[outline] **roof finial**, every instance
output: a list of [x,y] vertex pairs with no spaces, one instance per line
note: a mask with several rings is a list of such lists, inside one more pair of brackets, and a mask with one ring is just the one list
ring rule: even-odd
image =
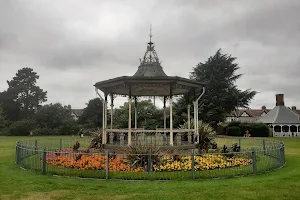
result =
[[152,27],[150,23],[150,36],[149,34],[150,38],[150,42],[148,43],[150,46],[151,47],[152,43],[153,45],[151,38],[152,40],[152,35],[153,37],[152,32]]

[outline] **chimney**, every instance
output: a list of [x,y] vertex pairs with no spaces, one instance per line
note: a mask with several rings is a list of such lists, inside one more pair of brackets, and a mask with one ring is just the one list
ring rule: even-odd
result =
[[295,111],[296,111],[297,107],[296,109],[296,106],[292,106],[292,110]]
[[262,110],[266,110],[266,106],[262,106],[261,108]]
[[276,106],[284,106],[284,94],[276,94]]

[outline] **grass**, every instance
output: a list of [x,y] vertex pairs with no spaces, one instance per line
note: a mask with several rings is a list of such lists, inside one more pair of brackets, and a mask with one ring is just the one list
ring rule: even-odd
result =
[[[299,168],[300,164],[300,138],[285,138],[281,139],[285,144],[286,162],[286,166],[278,170],[264,174],[255,176],[217,180],[175,181],[125,181],[85,180],[74,178],[65,178],[48,175],[43,175],[37,172],[27,171],[21,169],[15,165],[15,141],[27,139],[29,137],[0,137],[0,199],[94,199],[117,199],[214,199],[283,199],[298,199],[300,192],[300,172]],[[52,139],[44,137],[41,139]]]

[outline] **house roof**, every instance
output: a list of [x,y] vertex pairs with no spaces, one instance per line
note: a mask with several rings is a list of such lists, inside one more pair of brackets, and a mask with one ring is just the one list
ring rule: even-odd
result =
[[267,113],[271,110],[269,109],[237,109],[233,111],[232,110],[231,114],[227,115],[229,116],[233,116],[240,117],[244,112],[248,115],[250,116],[248,117],[260,117],[262,113]]
[[283,105],[281,105],[275,107],[264,116],[258,119],[256,122],[260,122],[270,124],[300,124],[299,114]]
[[77,117],[81,116],[82,112],[83,114],[83,109],[71,109],[72,113],[74,113]]

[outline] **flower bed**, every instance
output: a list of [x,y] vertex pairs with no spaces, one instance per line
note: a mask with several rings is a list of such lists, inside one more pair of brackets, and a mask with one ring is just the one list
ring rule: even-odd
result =
[[[99,153],[72,153],[72,150],[66,149],[62,151],[53,152],[46,154],[46,160],[47,164],[54,166],[60,166],[68,168],[72,168],[82,170],[106,170],[106,155],[102,155]],[[218,154],[206,154],[194,156],[194,170],[200,171],[201,170],[207,170],[220,169],[238,166],[246,166],[251,164],[253,160],[246,158],[234,157],[228,157],[224,155]],[[152,163],[152,171],[188,171],[192,170],[192,156],[185,156],[161,155],[160,159],[158,163]],[[134,165],[128,161],[125,157],[110,156],[109,161],[109,171],[127,171],[136,172],[147,171],[148,167],[146,165],[142,167],[133,167]]]

